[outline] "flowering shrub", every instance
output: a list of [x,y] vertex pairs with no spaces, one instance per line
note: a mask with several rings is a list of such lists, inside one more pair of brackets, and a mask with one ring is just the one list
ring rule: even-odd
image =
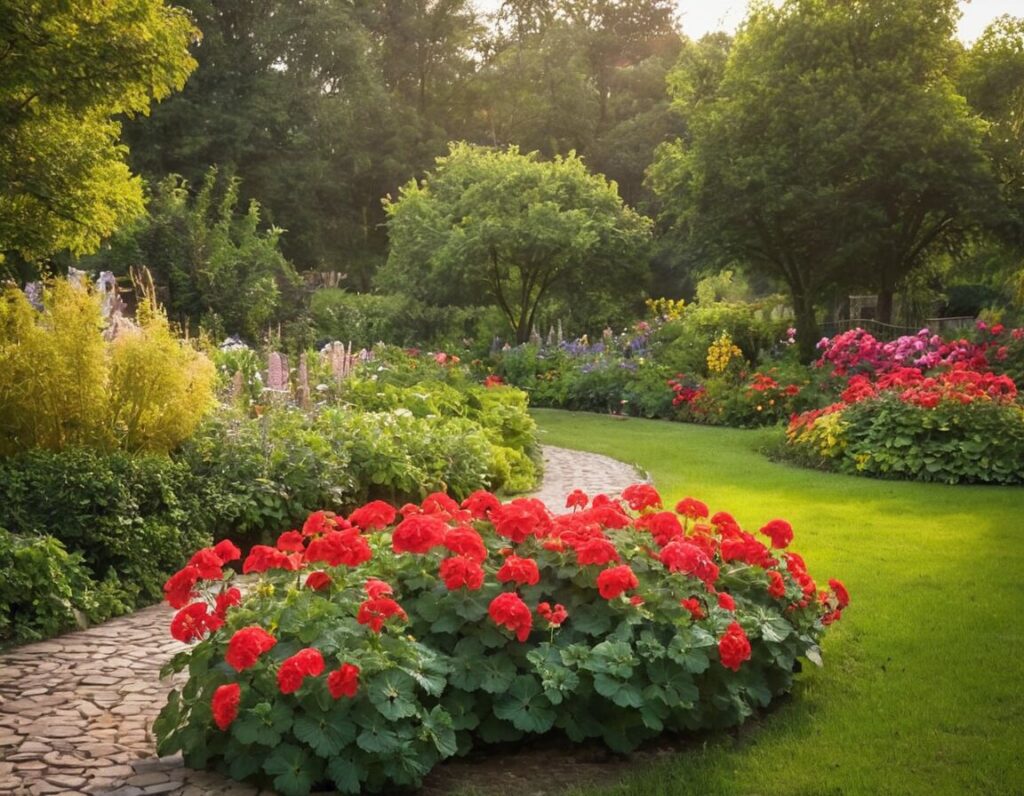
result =
[[719,376],[699,381],[682,373],[666,382],[673,395],[672,402],[677,411],[677,418],[684,421],[738,427],[751,427],[776,424],[787,419],[804,404],[801,386],[780,374],[775,367],[765,372],[758,371],[750,375],[742,371],[733,377]]
[[793,417],[787,431],[787,444],[796,457],[807,463],[834,467],[842,471],[929,481],[1009,483],[1024,483],[1024,408],[1016,402],[1017,388],[1008,376],[976,372],[959,363],[948,369],[928,376],[916,368],[893,368],[874,379],[865,374],[852,375],[838,403]]
[[471,747],[559,730],[575,741],[599,737],[613,749],[625,752],[662,731],[734,726],[790,688],[801,656],[820,664],[819,639],[849,604],[849,596],[839,580],[820,590],[799,555],[787,550],[793,531],[784,520],[772,520],[757,535],[743,530],[731,516],[688,497],[669,512],[652,486],[641,483],[625,489],[620,500],[574,492],[566,503],[572,511],[555,517],[538,500],[521,498],[502,505],[490,492],[476,492],[459,504],[441,492],[400,510],[376,500],[344,518],[321,511],[309,516],[301,530],[283,533],[274,547],[257,545],[240,565],[255,581],[239,588],[226,565],[241,558],[240,550],[228,541],[200,551],[164,585],[167,601],[177,609],[171,635],[195,645],[174,657],[164,674],[189,670],[185,687],[172,692],[155,725],[160,755],[183,751],[188,766],[216,768],[237,779],[261,778],[283,794],[302,794],[328,782],[345,794],[416,785],[436,763]]

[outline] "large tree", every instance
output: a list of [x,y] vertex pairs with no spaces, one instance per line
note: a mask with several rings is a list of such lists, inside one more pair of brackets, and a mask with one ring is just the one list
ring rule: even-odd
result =
[[557,297],[569,300],[608,296],[621,304],[640,299],[645,279],[645,252],[651,222],[622,203],[614,184],[590,172],[575,154],[544,161],[535,153],[521,155],[516,147],[498,150],[456,143],[423,180],[406,183],[396,201],[385,201],[391,242],[390,256],[380,276],[381,285],[438,306],[492,303],[499,307],[518,343],[528,339],[542,304]]
[[158,0],[122,0],[100,3],[84,0],[42,0],[28,4],[19,0],[0,0],[0,259],[7,253],[33,262],[65,248],[77,254],[94,250],[104,236],[143,210],[141,183],[127,169],[117,116],[148,113],[151,102],[181,88],[195,64],[187,49],[197,34],[185,13]]
[[700,103],[676,87],[691,137],[662,148],[651,175],[671,221],[721,263],[740,261],[780,279],[790,288],[802,352],[809,357],[817,337],[816,304],[836,287],[855,286],[879,291],[881,320],[889,320],[893,293],[903,278],[937,248],[952,243],[970,222],[972,209],[993,190],[992,176],[981,146],[985,124],[973,116],[951,80],[958,49],[953,36],[957,12],[955,0],[790,0],[778,5],[756,2],[737,36],[717,89]]

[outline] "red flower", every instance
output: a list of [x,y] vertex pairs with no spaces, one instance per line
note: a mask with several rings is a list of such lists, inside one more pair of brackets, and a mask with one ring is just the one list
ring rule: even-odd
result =
[[472,591],[482,588],[484,577],[484,572],[478,561],[464,556],[455,556],[442,561],[440,567],[440,575],[448,589],[452,591],[465,587]]
[[392,547],[395,553],[402,553],[425,554],[435,547],[443,544],[448,527],[442,519],[436,516],[424,514],[410,516],[402,520],[395,529],[392,538]]
[[276,643],[276,639],[259,626],[250,626],[236,631],[229,642],[225,658],[228,664],[238,671],[242,671],[254,665],[262,654],[270,650]]
[[841,581],[834,579],[830,579],[828,582],[831,589],[836,596],[838,603],[840,609],[844,609],[849,605],[850,599],[849,594],[843,583]]
[[172,637],[179,641],[187,643],[199,639],[222,626],[223,620],[215,614],[208,613],[208,605],[204,602],[195,602],[179,610],[171,621],[170,630]]
[[547,621],[550,626],[555,627],[559,626],[567,619],[568,615],[567,611],[563,605],[557,603],[553,610],[549,602],[540,602],[536,610],[538,614]]
[[360,668],[352,663],[344,663],[340,668],[331,672],[328,677],[327,682],[328,691],[334,699],[339,699],[342,695],[352,699],[357,694]]
[[467,497],[461,504],[462,508],[468,510],[475,519],[483,519],[487,518],[491,511],[500,508],[501,504],[497,497],[485,490],[477,490]]
[[285,660],[278,671],[277,678],[281,694],[291,694],[298,690],[307,676],[315,677],[321,674],[324,668],[324,660],[321,653],[313,648],[305,648]]
[[539,570],[535,560],[514,555],[509,555],[497,573],[498,580],[502,582],[514,582],[520,585],[534,585],[538,583],[540,578]]
[[222,565],[241,558],[241,551],[232,541],[225,539],[214,546],[213,550],[221,560]]
[[774,519],[761,528],[760,532],[765,535],[770,537],[772,541],[772,547],[779,549],[786,548],[793,538],[793,531],[791,525],[784,520],[778,519]]
[[644,527],[651,533],[659,547],[663,547],[671,541],[684,535],[684,530],[678,518],[674,513],[665,511],[647,515],[637,520],[637,527]]
[[391,586],[385,582],[374,578],[368,578],[364,586],[364,590],[371,599],[378,599],[384,597],[389,597],[393,595],[393,590]]
[[529,635],[532,625],[532,612],[515,591],[500,594],[491,601],[488,612],[492,620],[497,624],[506,628],[515,633],[520,642],[525,642]]
[[240,604],[242,595],[239,589],[235,587],[232,587],[222,591],[217,595],[215,605],[215,615],[222,620],[225,618],[228,608]]
[[444,540],[444,547],[456,554],[482,563],[487,557],[487,550],[479,533],[468,526],[458,526],[447,531]]
[[168,579],[163,586],[166,601],[174,608],[178,609],[184,607],[191,600],[198,596],[198,592],[194,588],[199,579],[199,571],[193,566],[187,565]]
[[536,535],[541,523],[541,518],[536,508],[529,501],[519,498],[494,510],[490,513],[490,519],[499,535],[507,538],[516,543],[520,543],[530,536]]
[[504,382],[500,376],[494,374],[490,374],[484,378],[483,385],[488,388],[493,388],[503,386]]
[[602,536],[588,539],[575,546],[578,565],[583,566],[591,564],[602,565],[620,561],[617,550],[610,540]]
[[214,548],[208,547],[201,549],[194,554],[189,561],[186,566],[190,566],[195,567],[198,574],[199,579],[208,580],[218,580],[222,578],[223,574],[222,567],[223,565],[220,556],[215,552]]
[[364,530],[372,530],[387,527],[393,523],[397,515],[397,510],[391,505],[385,501],[377,500],[366,504],[352,512],[348,519],[350,523]]
[[723,666],[738,672],[742,663],[751,658],[751,647],[748,638],[739,623],[733,622],[728,627],[725,634],[721,637],[718,643],[720,658]]
[[698,598],[694,597],[684,599],[680,600],[680,605],[688,611],[694,620],[699,620],[705,618],[706,615],[702,606]]
[[662,500],[659,494],[655,488],[649,484],[642,483],[629,485],[622,491],[622,497],[633,511],[642,511],[648,507],[662,507]]
[[646,602],[643,597],[639,595],[635,595],[630,598],[630,604],[634,606],[638,606],[642,605]]
[[706,586],[712,586],[717,579],[719,572],[719,568],[701,548],[688,542],[677,540],[668,544],[661,552],[660,560],[671,572],[681,572],[692,575],[705,582]]
[[588,496],[581,490],[577,489],[568,495],[565,505],[566,508],[585,508],[589,500]]
[[305,553],[305,559],[309,562],[325,562],[330,566],[334,567],[343,565],[353,567],[372,559],[372,552],[368,542],[356,529],[350,528],[339,531],[331,531],[311,541]]
[[283,533],[279,536],[276,546],[279,551],[286,552],[304,552],[305,548],[304,543],[303,536],[299,531],[291,530]]
[[299,565],[298,555],[294,558],[275,548],[262,545],[257,545],[252,548],[243,565],[243,574],[261,573],[271,569],[280,569],[291,571],[298,569]]
[[457,513],[460,508],[459,504],[447,494],[443,492],[434,492],[427,496],[423,501],[421,505],[424,513],[451,516]]
[[302,528],[302,535],[307,536],[318,535],[334,528],[335,524],[333,518],[323,511],[318,511],[309,515]]
[[226,731],[236,718],[238,713],[241,691],[239,684],[234,683],[218,686],[213,695],[211,701],[212,714],[215,723],[221,731]]
[[357,616],[358,624],[369,625],[373,632],[380,633],[385,622],[392,616],[397,616],[403,620],[408,619],[407,615],[400,605],[392,599],[386,597],[370,598],[360,604]]
[[729,611],[735,611],[735,602],[731,595],[721,591],[717,596],[717,600],[719,607]]
[[316,571],[309,574],[304,585],[308,588],[317,591],[326,589],[331,585],[332,581],[331,577],[326,572],[320,571]]
[[691,497],[687,497],[677,503],[675,509],[677,513],[692,519],[707,518],[709,515],[709,510],[706,504]]
[[777,598],[781,598],[785,596],[786,587],[783,577],[780,572],[771,569],[767,574],[769,579],[768,594]]
[[614,599],[626,591],[636,588],[639,582],[635,574],[627,564],[603,570],[598,576],[597,583],[600,595],[607,600]]

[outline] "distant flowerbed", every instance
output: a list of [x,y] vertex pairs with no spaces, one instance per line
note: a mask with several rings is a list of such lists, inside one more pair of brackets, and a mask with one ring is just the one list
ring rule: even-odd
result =
[[[558,730],[575,741],[597,738],[623,752],[662,732],[736,725],[789,689],[802,657],[821,664],[819,640],[850,602],[839,580],[820,590],[799,555],[789,550],[794,530],[782,519],[771,520],[756,534],[745,532],[732,517],[689,497],[667,512],[653,486],[631,485],[619,499],[573,492],[565,513],[555,517],[539,500],[522,498],[503,504],[489,492],[476,492],[460,504],[441,493],[399,509],[377,500],[343,517],[320,511],[271,546],[256,546],[245,559],[230,540],[200,551],[164,585],[167,599],[178,611],[170,625],[173,637],[196,644],[176,657],[164,672],[189,670],[188,683],[172,693],[155,726],[161,755],[181,750],[189,766],[217,768],[234,778],[266,781],[283,794],[302,794],[322,785],[348,793],[417,785],[434,764],[473,747]],[[243,590],[233,583],[235,562],[256,580]]]

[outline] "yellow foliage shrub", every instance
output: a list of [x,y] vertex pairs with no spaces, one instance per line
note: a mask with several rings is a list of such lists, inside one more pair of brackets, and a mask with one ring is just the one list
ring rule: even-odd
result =
[[34,448],[57,450],[74,446],[135,451],[168,452],[189,437],[213,403],[214,367],[210,360],[173,334],[162,311],[146,301],[140,309],[139,328],[126,331],[111,343],[104,339],[99,295],[90,290],[74,287],[65,280],[55,280],[46,286],[43,311],[36,310],[21,291],[11,286],[0,297],[0,456]]

